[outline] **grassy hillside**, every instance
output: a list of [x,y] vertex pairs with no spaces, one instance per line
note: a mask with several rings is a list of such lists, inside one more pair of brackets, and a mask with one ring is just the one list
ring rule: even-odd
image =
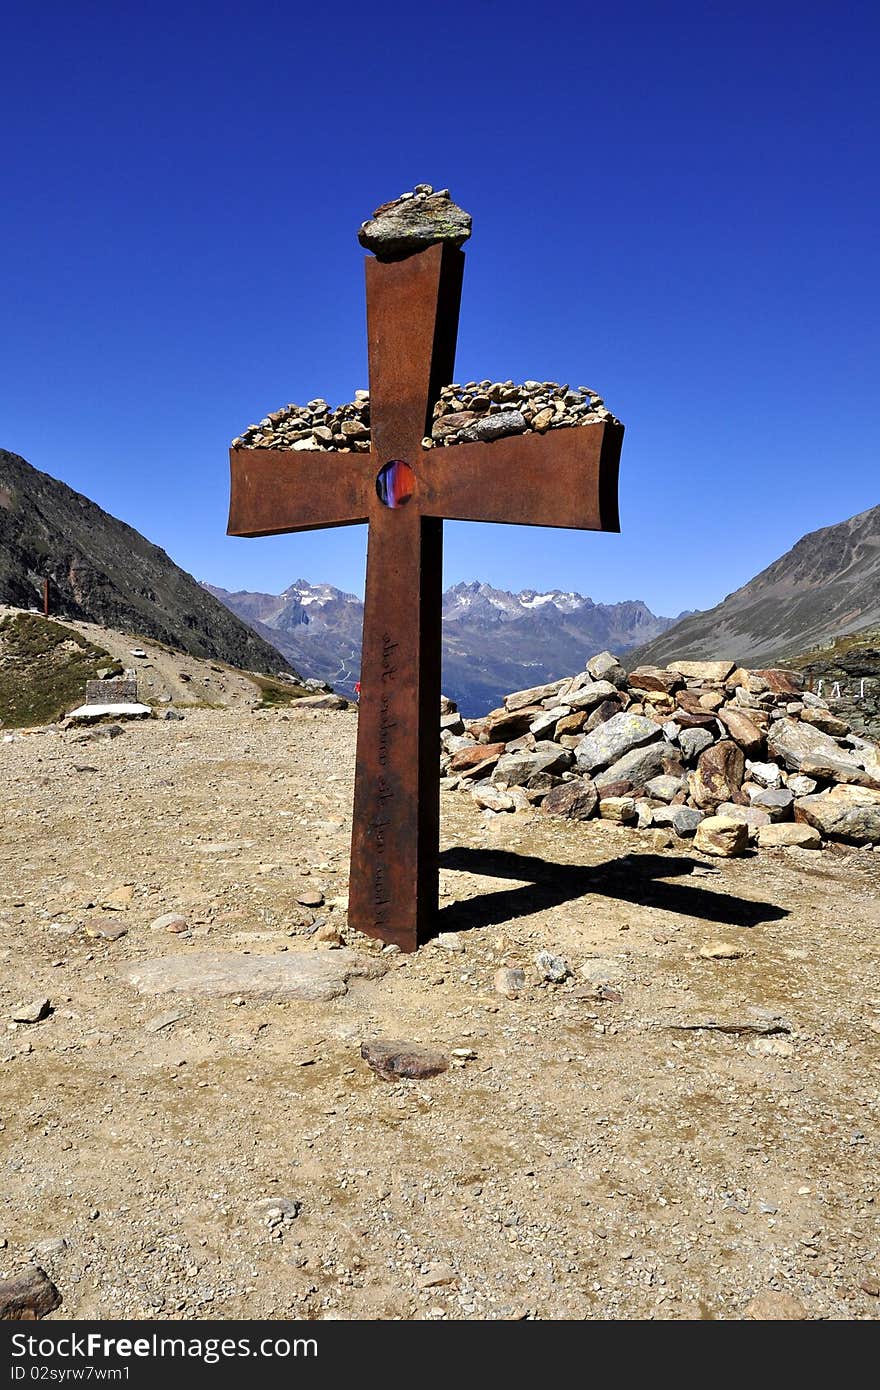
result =
[[82,699],[86,680],[96,678],[98,669],[117,668],[118,664],[102,649],[72,629],[29,613],[7,615],[0,620],[0,724],[5,727],[24,727],[46,723],[58,718]]

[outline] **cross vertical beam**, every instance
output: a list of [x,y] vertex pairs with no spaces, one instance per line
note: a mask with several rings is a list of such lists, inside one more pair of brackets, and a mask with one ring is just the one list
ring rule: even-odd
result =
[[366,261],[372,460],[376,475],[388,462],[403,461],[414,471],[413,496],[398,507],[386,506],[375,489],[370,501],[367,570],[348,915],[351,926],[411,951],[428,932],[436,914],[439,840],[439,763],[437,745],[440,681],[442,571],[442,518],[422,516],[420,500],[435,461],[421,446],[441,385],[452,379],[464,257],[455,247],[437,245],[420,254],[396,261]]

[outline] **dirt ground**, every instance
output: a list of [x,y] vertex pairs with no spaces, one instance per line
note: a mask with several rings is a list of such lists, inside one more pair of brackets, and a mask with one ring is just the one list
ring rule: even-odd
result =
[[[779,851],[713,864],[686,850],[655,853],[647,836],[604,823],[562,824],[533,811],[492,818],[456,792],[443,797],[442,940],[409,957],[388,954],[384,978],[352,981],[348,994],[325,1004],[142,996],[124,978],[124,968],[151,956],[217,948],[258,953],[315,950],[314,920],[344,925],[355,714],[193,709],[181,722],[154,721],[82,743],[74,731],[31,734],[0,745],[0,1242],[0,1276],[37,1259],[62,1291],[61,1317],[451,1319],[876,1318],[880,1312],[876,1075],[880,1043],[880,854],[869,850]],[[385,1083],[359,1057],[362,1040],[405,1037],[444,1051],[472,1050],[431,1081]],[[537,984],[533,957],[543,947],[567,959],[574,974],[561,985]],[[493,976],[506,963],[524,966],[529,982],[515,999],[494,992]],[[48,997],[53,1012],[37,1023],[13,1023],[19,1004]],[[110,915],[128,928],[115,942],[88,936],[86,926]],[[155,917],[176,910],[188,919],[189,935],[149,930]],[[313,912],[295,900],[316,887],[328,901]],[[380,948],[352,935],[356,951]]]

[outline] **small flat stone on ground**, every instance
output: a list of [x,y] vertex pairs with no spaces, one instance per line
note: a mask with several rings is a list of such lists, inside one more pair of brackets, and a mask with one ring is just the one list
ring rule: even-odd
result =
[[418,1043],[402,1040],[375,1039],[362,1043],[361,1056],[376,1073],[385,1080],[394,1081],[402,1078],[415,1079],[426,1079],[446,1071],[449,1066],[449,1059],[441,1053],[424,1047]]
[[172,993],[192,996],[235,997],[276,1000],[326,1001],[346,994],[349,980],[356,977],[377,978],[385,973],[385,963],[348,950],[329,952],[290,952],[268,956],[242,955],[232,952],[193,952],[145,960],[124,970],[121,976],[143,994],[157,995]]

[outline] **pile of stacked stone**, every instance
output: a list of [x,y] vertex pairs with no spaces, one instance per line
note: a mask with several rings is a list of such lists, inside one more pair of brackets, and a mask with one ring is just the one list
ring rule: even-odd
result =
[[[434,408],[431,434],[422,440],[423,449],[473,441],[488,441],[515,434],[542,433],[558,428],[617,421],[597,394],[583,385],[573,388],[553,382],[528,381],[517,386],[512,380],[497,383],[488,379],[443,387]],[[332,410],[321,397],[300,406],[291,404],[268,415],[232,441],[232,448],[261,448],[347,452],[368,452],[370,447],[370,392],[360,389],[353,400]]]
[[880,749],[851,731],[848,723],[805,687],[801,673],[780,669],[746,670],[729,661],[681,661],[664,668],[640,666],[627,673],[611,652],[594,656],[580,674],[508,695],[503,706],[478,720],[463,720],[448,699],[441,706],[441,763],[446,786],[468,792],[489,815],[538,808],[546,815],[582,821],[594,816],[626,826],[653,830],[657,845],[692,839],[698,850],[716,856],[736,855],[750,847],[819,849],[826,840],[880,847]]
[[232,448],[256,448],[289,449],[299,451],[324,450],[342,452],[368,452],[370,447],[370,414],[369,391],[356,391],[354,401],[343,404],[332,410],[324,399],[317,398],[302,406],[290,404],[270,414],[232,441]]
[[423,447],[444,446],[470,441],[484,441],[521,433],[544,433],[551,429],[616,420],[595,392],[583,386],[573,388],[550,381],[542,382],[530,380],[518,386],[511,380],[503,382],[483,381],[444,387],[434,408],[431,437],[423,439]]

